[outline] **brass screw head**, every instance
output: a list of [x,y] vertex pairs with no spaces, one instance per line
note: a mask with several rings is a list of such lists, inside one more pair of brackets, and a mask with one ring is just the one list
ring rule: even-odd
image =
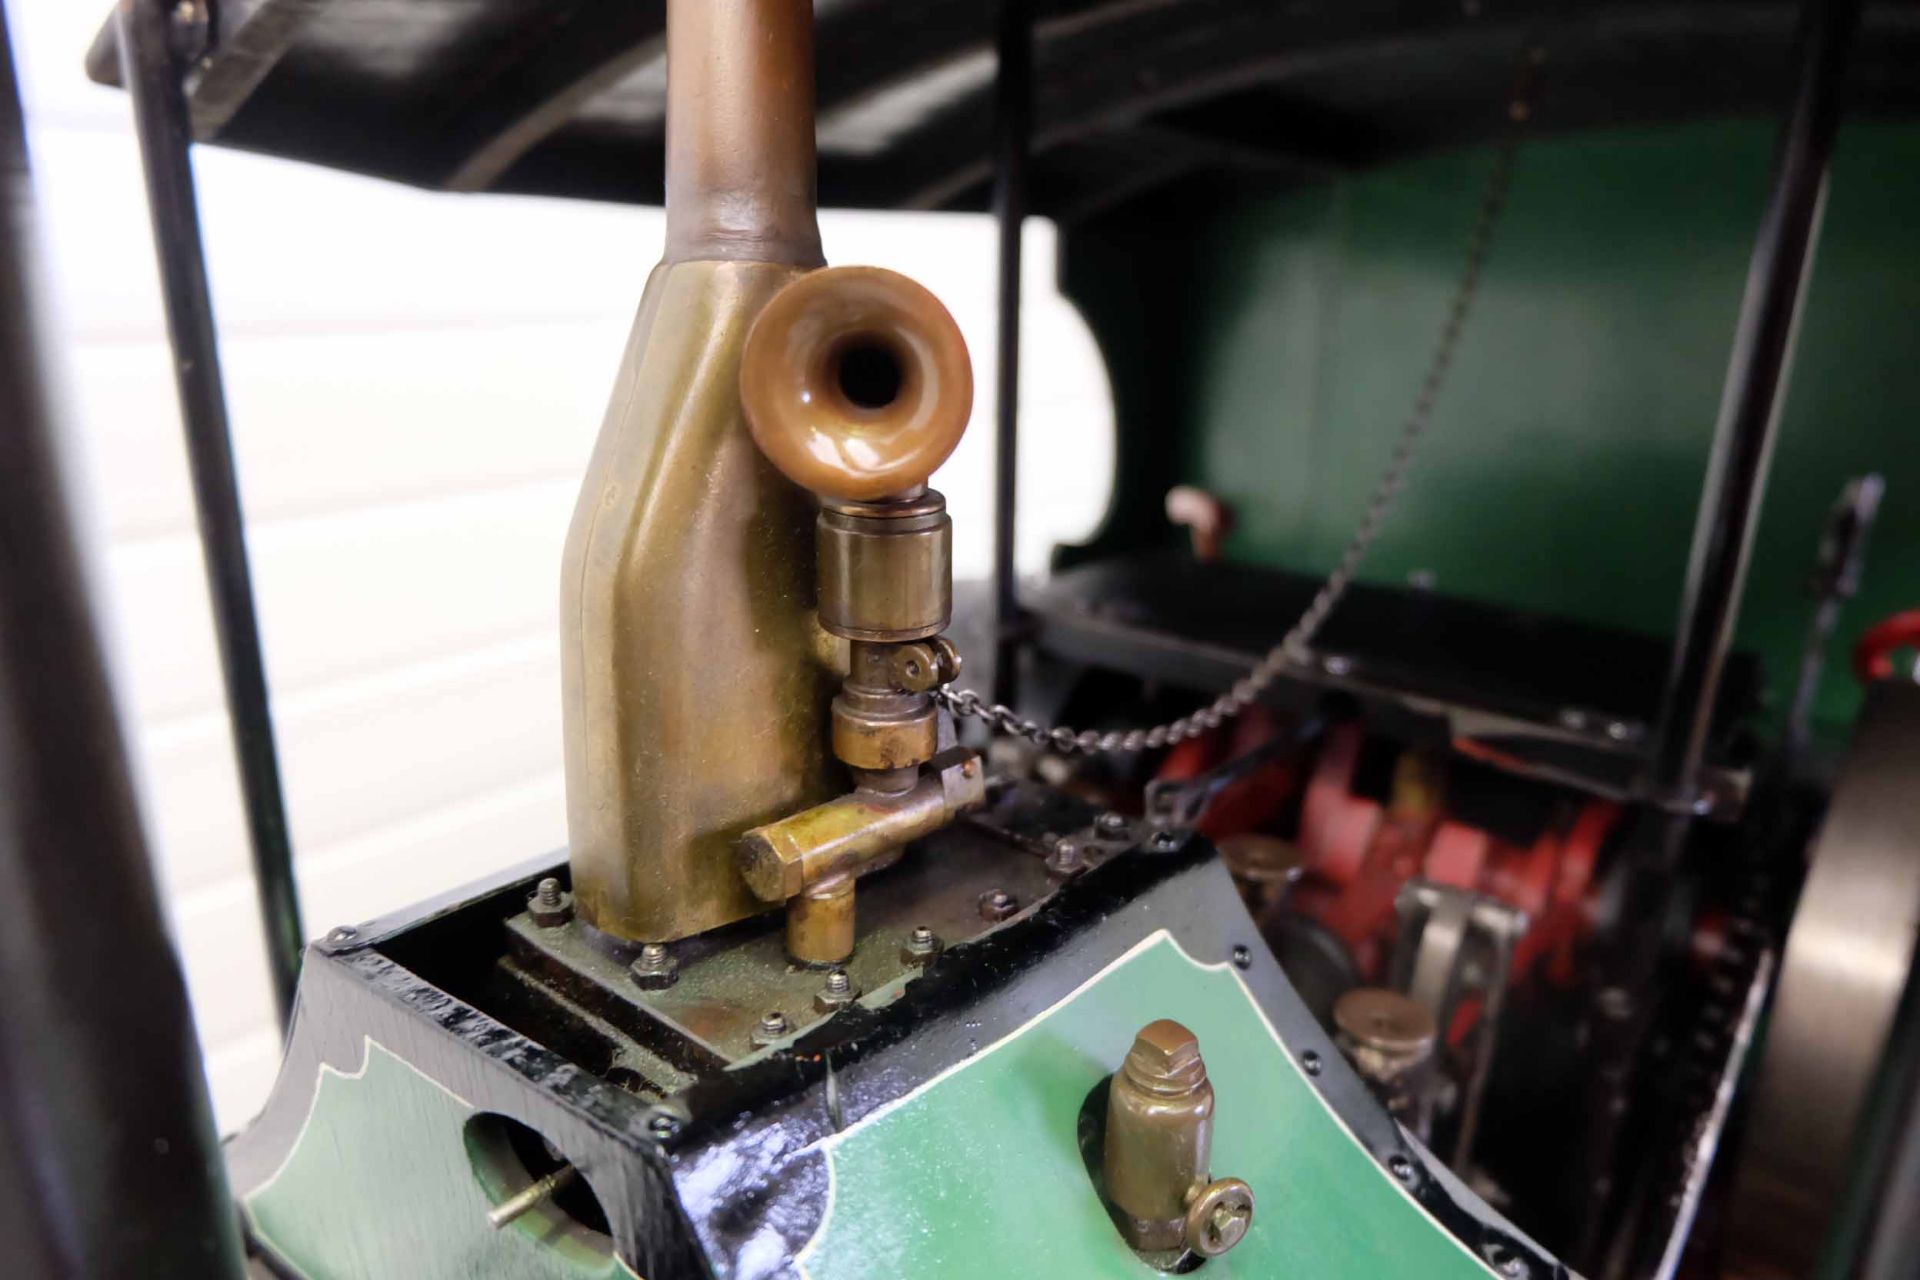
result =
[[1254,1208],[1253,1194],[1248,1184],[1237,1178],[1222,1178],[1208,1184],[1193,1198],[1186,1219],[1186,1241],[1189,1248],[1203,1257],[1216,1257],[1229,1251],[1244,1239],[1252,1223]]

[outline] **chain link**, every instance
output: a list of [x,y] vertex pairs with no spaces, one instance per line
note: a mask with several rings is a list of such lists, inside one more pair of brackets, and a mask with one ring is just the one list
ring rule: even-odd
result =
[[1528,49],[1510,106],[1511,125],[1496,155],[1470,237],[1464,266],[1426,374],[1388,462],[1371,495],[1365,513],[1336,565],[1294,625],[1249,673],[1207,706],[1169,723],[1121,730],[1077,730],[1064,726],[1051,727],[1021,716],[1005,704],[990,704],[976,691],[942,688],[933,697],[956,717],[978,718],[993,731],[1064,754],[1097,754],[1159,749],[1211,731],[1253,706],[1286,670],[1310,664],[1309,644],[1346,593],[1392,509],[1451,368],[1509,192],[1512,170],[1524,125],[1530,116],[1531,71],[1541,61],[1538,50]]

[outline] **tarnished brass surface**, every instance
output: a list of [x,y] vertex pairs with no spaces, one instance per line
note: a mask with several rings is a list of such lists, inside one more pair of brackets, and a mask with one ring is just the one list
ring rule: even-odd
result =
[[772,904],[790,899],[821,883],[858,874],[908,842],[934,832],[960,814],[981,807],[985,798],[984,766],[973,753],[957,749],[935,759],[913,787],[892,795],[862,788],[786,818],[751,830],[738,843],[741,879],[761,899]]
[[1432,1130],[1433,1113],[1443,1081],[1435,1055],[1439,1032],[1434,1016],[1423,1004],[1396,990],[1380,988],[1356,988],[1346,992],[1334,1003],[1335,1042],[1392,1116],[1425,1142]]
[[822,625],[834,633],[852,639],[880,642],[908,642],[932,637],[949,625],[952,606],[952,530],[942,494],[929,490],[913,498],[882,503],[824,502],[819,519],[819,594]]
[[766,909],[738,878],[732,844],[749,828],[811,806],[839,789],[825,731],[833,676],[817,661],[811,500],[768,464],[744,428],[737,393],[738,353],[752,316],[797,272],[789,267],[741,262],[686,262],[659,267],[649,282],[568,536],[562,587],[562,660],[569,828],[576,908],[590,924],[627,940],[669,942]]
[[748,339],[740,390],[756,440],[783,473],[810,490],[837,499],[873,501],[914,490],[925,483],[958,443],[972,412],[972,370],[965,342],[950,314],[931,292],[899,273],[872,267],[837,267],[795,281],[767,306]]
[[786,919],[786,951],[791,959],[809,967],[837,966],[853,954],[856,937],[856,903],[853,874],[848,874],[824,883],[815,885],[794,897],[789,904]]
[[1193,1197],[1185,1218],[1185,1242],[1191,1250],[1203,1257],[1218,1257],[1230,1251],[1241,1242],[1252,1225],[1254,1206],[1253,1192],[1246,1182],[1237,1178],[1224,1178],[1206,1185]]
[[1337,1044],[1351,1057],[1362,1074],[1371,1079],[1392,1078],[1432,1057],[1438,1030],[1432,1015],[1423,1005],[1401,992],[1382,988],[1356,988],[1343,994],[1333,1007]]
[[[832,704],[832,737],[834,754],[852,769],[871,772],[911,770],[931,759],[937,751],[938,710],[926,692],[910,692],[900,688],[896,677],[898,648],[856,640],[850,647],[848,678]],[[931,655],[931,646],[912,646]],[[900,790],[898,786],[881,789]]]
[[1188,1206],[1199,1188],[1208,1182],[1215,1098],[1195,1035],[1175,1020],[1163,1019],[1143,1027],[1111,1082],[1102,1166],[1106,1195],[1121,1217],[1121,1230],[1134,1248],[1152,1253],[1181,1248],[1186,1239]]
[[813,268],[823,261],[817,224],[812,0],[669,0],[667,7],[666,263],[715,260],[770,262]]
[[[508,971],[532,1000],[567,1020],[596,1019],[627,1039],[618,1061],[643,1073],[653,1094],[670,1094],[691,1081],[650,1054],[712,1070],[734,1065],[763,1052],[752,1040],[753,1030],[767,1010],[783,1010],[800,1035],[827,1015],[813,1004],[823,975],[791,962],[783,920],[772,915],[671,945],[669,961],[678,980],[652,987],[635,979],[636,946],[613,946],[577,922],[548,929],[524,913],[507,920]],[[1096,832],[1097,809],[1054,791],[1016,784],[997,792],[990,806],[906,849],[898,862],[873,871],[859,881],[857,946],[844,965],[864,1007],[881,1008],[946,955],[962,955],[971,943],[1039,914],[1065,882],[1049,873],[1043,857],[1046,833],[1073,832],[1082,840],[1090,869],[1104,865],[1135,847],[1139,831]],[[1021,904],[1011,921],[987,921],[977,909],[982,894],[1004,890]],[[911,943],[918,927],[930,934],[925,954],[915,953]]]

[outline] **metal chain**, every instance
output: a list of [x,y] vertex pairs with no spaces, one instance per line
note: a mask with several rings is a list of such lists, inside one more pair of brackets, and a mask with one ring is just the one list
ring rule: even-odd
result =
[[994,731],[1064,754],[1098,754],[1162,748],[1213,730],[1252,707],[1288,668],[1311,660],[1307,647],[1346,593],[1396,501],[1414,455],[1454,361],[1460,339],[1479,286],[1495,230],[1506,205],[1513,165],[1524,125],[1530,115],[1531,70],[1541,61],[1538,49],[1528,49],[1510,107],[1511,125],[1497,153],[1470,237],[1464,267],[1423,382],[1388,463],[1374,489],[1362,519],[1336,565],[1296,623],[1247,675],[1207,706],[1179,719],[1156,726],[1104,731],[1051,727],[1021,716],[1004,704],[988,704],[976,691],[941,688],[933,697],[955,716],[979,718]]

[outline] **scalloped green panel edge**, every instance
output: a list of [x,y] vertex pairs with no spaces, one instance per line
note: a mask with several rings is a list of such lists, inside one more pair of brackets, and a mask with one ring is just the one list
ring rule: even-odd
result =
[[476,1178],[465,1144],[464,1125],[477,1109],[369,1037],[359,1072],[346,1073],[323,1063],[310,1110],[286,1160],[273,1175],[243,1198],[242,1207],[253,1235],[284,1267],[309,1280],[640,1280],[626,1264],[543,1229],[553,1221],[536,1212],[499,1231],[488,1224],[489,1199]]
[[1088,1093],[1119,1064],[1139,1027],[1159,1017],[1176,1018],[1197,1033],[1217,1095],[1213,1173],[1247,1179],[1256,1195],[1255,1223],[1238,1249],[1204,1265],[1209,1278],[1310,1276],[1317,1280],[1481,1280],[1495,1273],[1438,1224],[1368,1153],[1304,1075],[1232,967],[1200,965],[1161,930],[1012,1034],[822,1143],[830,1168],[830,1201],[824,1222],[798,1259],[808,1280],[877,1280],[1029,1276],[1159,1276],[1123,1244],[1093,1189],[1078,1148],[1077,1120]]

